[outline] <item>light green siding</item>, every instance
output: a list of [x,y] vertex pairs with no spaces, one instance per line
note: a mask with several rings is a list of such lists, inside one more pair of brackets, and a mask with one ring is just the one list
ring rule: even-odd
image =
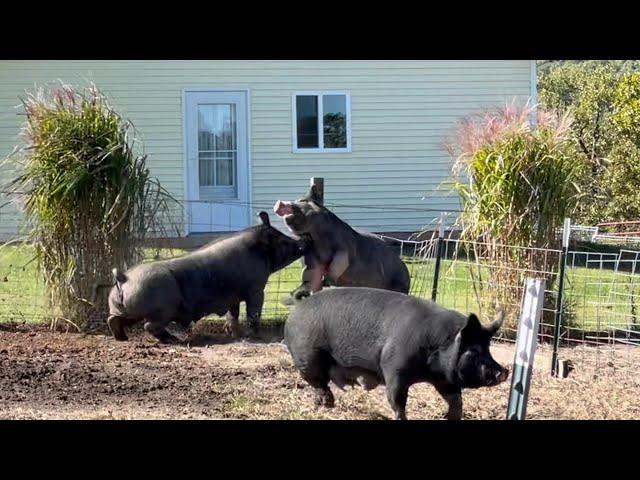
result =
[[[250,124],[252,200],[258,207],[268,207],[278,199],[295,199],[305,192],[310,176],[324,176],[326,202],[382,208],[335,208],[336,212],[354,226],[374,231],[405,231],[418,229],[431,221],[435,213],[411,211],[410,207],[449,210],[459,209],[457,198],[435,190],[448,173],[450,160],[442,146],[443,139],[458,118],[484,106],[500,104],[516,96],[525,101],[531,96],[532,61],[517,61],[0,61],[0,156],[7,155],[18,141],[19,124],[24,118],[17,115],[20,96],[36,84],[51,83],[59,79],[71,84],[81,84],[87,79],[92,80],[111,97],[118,110],[135,124],[144,143],[152,172],[177,197],[183,198],[183,148],[182,89],[196,87],[242,87],[250,90]],[[292,153],[292,94],[300,90],[348,90],[351,96],[352,152],[339,154]],[[0,237],[15,236],[19,216],[5,206],[0,211]],[[402,206],[403,211],[387,211],[383,207]]]

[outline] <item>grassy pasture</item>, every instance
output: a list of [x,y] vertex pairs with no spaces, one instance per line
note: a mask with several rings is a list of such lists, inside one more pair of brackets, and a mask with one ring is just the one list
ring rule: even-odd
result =
[[[566,284],[567,297],[573,306],[576,328],[592,331],[605,330],[612,325],[622,328],[629,328],[635,321],[638,284],[640,275],[604,269],[568,266]],[[49,307],[43,284],[37,273],[36,262],[32,261],[33,251],[30,247],[4,246],[0,248],[0,321],[46,322],[57,314]],[[478,300],[473,288],[468,264],[461,261],[442,260],[437,301],[444,306],[463,312],[480,312]],[[297,261],[285,269],[272,275],[266,289],[263,317],[265,322],[280,323],[286,318],[289,308],[281,304],[281,299],[298,286],[301,273],[301,262]],[[433,260],[421,261],[413,257],[405,257],[412,279],[411,293],[426,299],[431,297],[434,266]],[[147,261],[152,261],[158,252],[161,258],[185,253],[176,249],[158,251],[149,249]],[[480,270],[486,277],[487,269],[481,266]]]

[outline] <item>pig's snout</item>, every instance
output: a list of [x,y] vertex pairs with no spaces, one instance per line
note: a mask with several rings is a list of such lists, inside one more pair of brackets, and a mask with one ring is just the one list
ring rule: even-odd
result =
[[487,386],[492,386],[497,385],[507,380],[508,376],[509,376],[509,372],[508,368],[503,368],[501,367],[491,376],[487,380]]
[[293,213],[293,210],[291,204],[287,202],[284,202],[280,200],[278,200],[275,204],[273,208],[274,212],[279,216],[283,216],[288,215]]
[[509,369],[498,365],[493,369],[485,370],[484,377],[484,382],[486,386],[494,386],[499,384],[507,380],[509,373]]

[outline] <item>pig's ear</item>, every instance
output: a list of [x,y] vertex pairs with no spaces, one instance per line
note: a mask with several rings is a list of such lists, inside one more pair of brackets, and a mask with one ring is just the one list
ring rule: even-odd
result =
[[322,203],[322,199],[318,193],[317,189],[316,189],[315,185],[312,185],[309,191],[308,198],[318,205],[322,206],[323,202]]
[[268,214],[264,211],[260,211],[257,215],[265,226],[271,226],[270,221]]
[[482,326],[477,316],[473,313],[468,316],[467,323],[460,333],[463,338],[468,338],[482,331]]
[[485,327],[485,329],[489,334],[491,336],[495,335],[502,325],[504,320],[505,313],[504,308],[501,308],[497,314],[495,319],[490,324]]

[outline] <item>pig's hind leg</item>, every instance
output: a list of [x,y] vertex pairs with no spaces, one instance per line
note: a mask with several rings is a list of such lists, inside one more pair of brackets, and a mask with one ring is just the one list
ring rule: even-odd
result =
[[314,388],[314,396],[315,394],[314,403],[317,408],[318,407],[333,408],[335,404],[335,399],[328,385]]
[[335,404],[335,399],[329,387],[329,382],[331,379],[330,373],[337,373],[331,370],[333,361],[329,354],[323,351],[314,351],[306,360],[303,365],[297,365],[303,378],[314,390],[314,404],[316,408],[320,407],[333,408]]
[[261,314],[264,301],[264,290],[259,290],[249,295],[245,302],[246,304],[248,331],[249,336],[257,336],[260,324]]
[[157,312],[152,315],[148,315],[145,319],[144,329],[152,335],[162,343],[179,343],[179,340],[167,331],[167,325],[171,322],[173,315],[162,312]]
[[126,319],[117,315],[110,315],[107,319],[107,324],[112,334],[116,340],[121,341],[128,341],[124,326],[128,323]]
[[224,325],[224,329],[227,334],[231,335],[235,338],[239,337],[240,332],[239,319],[240,307],[240,303],[232,305],[226,315],[226,320]]
[[394,412],[397,420],[406,420],[406,406],[408,395],[408,391],[411,384],[406,375],[405,369],[403,367],[407,362],[405,358],[396,354],[396,350],[392,345],[388,345],[382,350],[381,360],[382,372],[388,401]]

